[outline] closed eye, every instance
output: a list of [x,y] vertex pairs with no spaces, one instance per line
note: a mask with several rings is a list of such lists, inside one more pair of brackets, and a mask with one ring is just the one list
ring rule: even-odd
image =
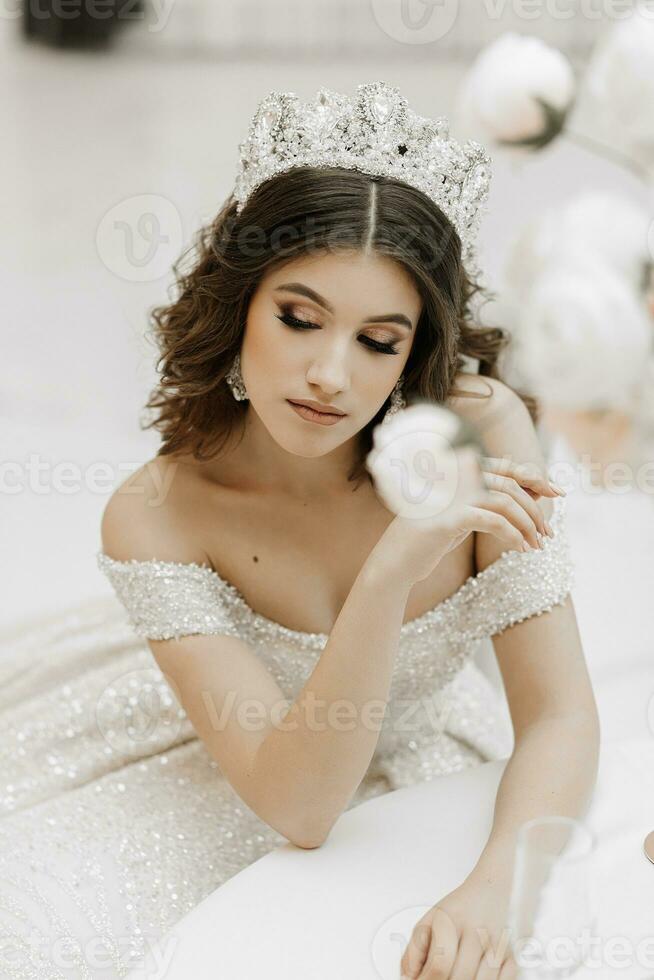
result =
[[[292,329],[299,330],[304,330],[321,329],[319,325],[298,319],[286,310],[283,314],[274,314],[277,318]],[[359,339],[363,345],[368,347],[373,351],[385,354],[397,354],[400,352],[396,348],[395,343],[386,343],[375,341],[373,338],[362,336]]]

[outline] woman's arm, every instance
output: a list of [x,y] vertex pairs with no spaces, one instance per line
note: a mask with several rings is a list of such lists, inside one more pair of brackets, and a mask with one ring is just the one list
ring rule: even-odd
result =
[[[500,968],[502,980],[515,977],[517,970],[506,936],[508,902],[511,889],[517,829],[527,820],[552,814],[584,818],[597,778],[600,732],[597,708],[582,648],[571,596],[563,603],[518,623],[493,636],[494,649],[504,683],[515,736],[514,750],[506,765],[497,792],[492,829],[476,865],[460,886],[446,896],[437,896],[437,903],[417,922],[401,960],[401,973],[411,980],[427,980],[437,976],[446,980],[495,975]],[[524,465],[532,475],[546,476],[546,468],[536,431],[522,400],[509,388],[494,379],[484,378],[494,392],[486,403],[461,400],[455,407],[480,429],[488,456]],[[478,573],[500,558],[502,548],[489,534],[476,535],[475,556]],[[551,499],[533,494],[547,521],[552,513]]]
[[595,713],[541,718],[520,735],[500,781],[496,799],[493,826],[488,840],[470,876],[488,882],[511,881],[517,830],[522,823],[533,818],[553,814],[583,819],[596,782],[599,753],[599,725]]
[[[518,826],[531,818],[551,814],[581,817],[587,808],[596,780],[599,754],[600,724],[592,686],[585,659],[571,596],[547,613],[519,622],[492,639],[503,682],[514,728],[515,746],[498,788],[492,831],[474,872],[492,876],[507,872],[507,856],[513,853]],[[481,427],[488,455],[527,465],[546,476],[546,466],[536,431],[522,400],[510,389],[493,380],[495,410],[487,415],[489,422]],[[499,558],[501,547],[490,535],[476,535],[475,554],[478,572]],[[551,513],[552,501],[544,497],[537,501],[547,520]]]
[[[163,639],[152,636],[147,640],[155,659],[196,732],[239,796],[259,817],[298,846],[310,848],[319,845],[349,801],[366,772],[377,743],[389,695],[392,673],[411,582],[396,580],[384,564],[373,560],[377,554],[374,547],[344,602],[316,666],[291,704],[258,652],[230,629],[201,631]],[[201,563],[203,554],[195,528],[188,528],[171,506],[151,504],[154,489],[146,472],[142,493],[115,491],[104,512],[101,531],[104,552],[116,560],[146,562],[154,555],[184,565]],[[211,604],[201,590],[176,592],[174,582],[164,586],[164,577],[140,587],[147,595],[144,605],[192,603],[191,618],[200,610],[215,618]],[[130,599],[139,606],[137,594]]]
[[495,976],[512,980],[519,974],[511,945],[508,914],[513,878],[517,829],[525,820],[551,814],[579,817],[583,815],[595,782],[597,767],[598,724],[592,711],[590,716],[583,714],[544,715],[522,730],[498,788],[493,826],[489,839],[474,868],[460,885],[430,908],[415,926],[409,943],[402,956],[401,969],[403,978],[458,980]]
[[377,744],[386,707],[405,609],[411,587],[410,583],[396,582],[371,557],[361,569],[337,617],[319,661],[283,719],[269,731],[256,752],[249,775],[261,794],[281,799],[290,812],[304,814],[302,837],[307,847],[320,846],[366,773]]
[[535,817],[553,814],[582,818],[588,806],[596,782],[599,756],[600,727],[597,709],[583,655],[573,604],[569,596],[565,602],[546,613],[517,624],[494,638],[494,647],[504,681],[515,734],[515,746],[498,787],[492,830],[473,873],[494,880],[511,874],[517,831],[522,823]]

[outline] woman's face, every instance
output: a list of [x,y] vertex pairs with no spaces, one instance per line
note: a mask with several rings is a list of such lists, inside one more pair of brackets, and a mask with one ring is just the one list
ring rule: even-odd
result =
[[[285,449],[303,456],[320,456],[355,436],[376,414],[396,384],[409,356],[423,302],[408,273],[389,257],[340,252],[301,257],[267,273],[250,302],[241,355],[241,371],[251,406],[270,434]],[[299,415],[288,400],[311,400],[347,414],[334,424],[324,425]]]

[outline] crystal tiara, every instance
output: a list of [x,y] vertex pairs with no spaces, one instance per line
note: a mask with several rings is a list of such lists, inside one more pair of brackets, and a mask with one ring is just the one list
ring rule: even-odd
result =
[[478,274],[476,243],[479,222],[488,193],[491,174],[491,158],[482,144],[470,139],[461,144],[450,137],[448,119],[442,116],[433,120],[414,114],[397,88],[381,80],[358,85],[355,98],[323,88],[319,90],[313,102],[300,102],[296,93],[272,91],[260,102],[251,122],[247,138],[239,144],[240,158],[234,190],[238,214],[258,186],[273,176],[300,166],[339,167],[396,178],[420,190],[439,206],[458,232],[462,245],[462,260],[468,270]]

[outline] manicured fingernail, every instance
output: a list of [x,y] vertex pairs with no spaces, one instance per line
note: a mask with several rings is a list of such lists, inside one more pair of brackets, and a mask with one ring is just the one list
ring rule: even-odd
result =
[[567,495],[566,491],[561,488],[557,485],[553,483],[550,482],[550,487],[558,494],[562,496],[566,496]]
[[529,544],[525,539],[522,543],[522,548],[523,552],[528,552],[532,550],[533,550]]
[[554,533],[552,528],[550,524],[546,520],[545,525],[546,531],[547,533],[551,538],[554,537]]

